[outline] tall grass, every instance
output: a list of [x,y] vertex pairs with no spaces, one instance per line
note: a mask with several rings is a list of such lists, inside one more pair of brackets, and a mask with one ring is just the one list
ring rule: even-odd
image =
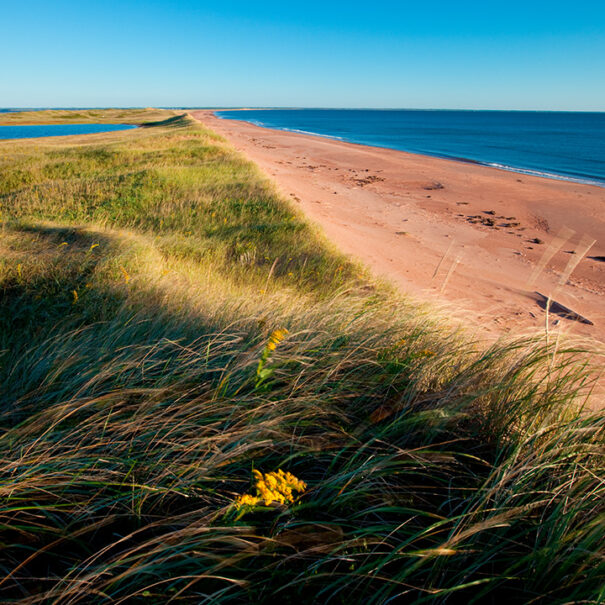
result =
[[[134,131],[45,142],[0,143],[2,231],[0,241],[0,449],[1,601],[24,603],[343,603],[601,603],[605,597],[603,445],[604,415],[579,409],[591,389],[590,356],[571,344],[552,347],[532,338],[480,348],[429,308],[402,299],[334,251],[274,190],[259,172],[215,135],[188,119],[165,117],[170,121]],[[272,504],[236,509],[236,498],[253,490],[252,470],[275,471],[281,467],[307,483],[307,490],[291,504]]]

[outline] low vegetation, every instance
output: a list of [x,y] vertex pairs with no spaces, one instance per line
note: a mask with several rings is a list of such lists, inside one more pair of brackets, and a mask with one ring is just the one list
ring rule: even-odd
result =
[[[0,142],[0,541],[0,601],[10,603],[601,603],[605,597],[605,553],[604,414],[580,409],[592,386],[588,355],[574,346],[528,339],[482,347],[472,343],[431,309],[401,298],[335,251],[247,160],[188,116],[154,110],[121,111],[120,121],[149,124],[137,130],[46,140]],[[88,121],[100,121],[97,112],[77,112]]]

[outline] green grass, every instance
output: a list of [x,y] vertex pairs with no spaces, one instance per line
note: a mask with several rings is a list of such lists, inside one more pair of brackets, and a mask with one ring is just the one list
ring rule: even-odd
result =
[[[593,383],[588,363],[593,356],[569,343],[527,339],[483,347],[470,341],[431,308],[403,299],[338,253],[276,191],[262,174],[218,137],[187,117],[152,111],[147,128],[87,137],[0,143],[0,396],[0,571],[0,601],[26,603],[601,603],[605,597],[604,414],[579,410]],[[251,491],[253,468],[267,473],[282,467],[307,483],[307,490],[293,504],[234,510],[235,498]],[[277,328],[289,331],[273,350],[266,345]],[[144,112],[124,113],[124,121],[148,121]]]

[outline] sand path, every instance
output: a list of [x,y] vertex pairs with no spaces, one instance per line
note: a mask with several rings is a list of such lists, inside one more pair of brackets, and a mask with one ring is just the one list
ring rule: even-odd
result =
[[[447,301],[476,320],[476,331],[490,336],[545,328],[545,296],[550,296],[579,315],[571,315],[561,307],[551,309],[549,328],[605,341],[605,188],[527,176],[473,164],[351,144],[320,137],[266,129],[245,122],[218,119],[211,111],[192,111],[194,117],[229,140],[239,150],[255,161],[310,218],[321,225],[326,235],[340,247],[398,285],[404,291],[426,299]],[[550,251],[555,252],[540,271],[540,262]],[[563,274],[582,256],[568,279]],[[557,238],[562,234],[569,237],[564,243]],[[585,257],[581,253],[593,241]]]

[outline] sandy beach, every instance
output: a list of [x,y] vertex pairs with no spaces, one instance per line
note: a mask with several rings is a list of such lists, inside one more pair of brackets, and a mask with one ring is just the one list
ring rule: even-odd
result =
[[310,218],[320,224],[327,236],[342,249],[397,285],[402,291],[424,299],[445,301],[455,313],[474,320],[478,335],[515,334],[546,327],[546,297],[556,300],[549,313],[549,329],[605,341],[605,312],[603,304],[605,289],[605,188],[512,173],[475,164],[358,145],[314,136],[267,129],[241,121],[219,119],[210,111],[192,111],[194,117],[229,140],[239,150],[255,161]]

